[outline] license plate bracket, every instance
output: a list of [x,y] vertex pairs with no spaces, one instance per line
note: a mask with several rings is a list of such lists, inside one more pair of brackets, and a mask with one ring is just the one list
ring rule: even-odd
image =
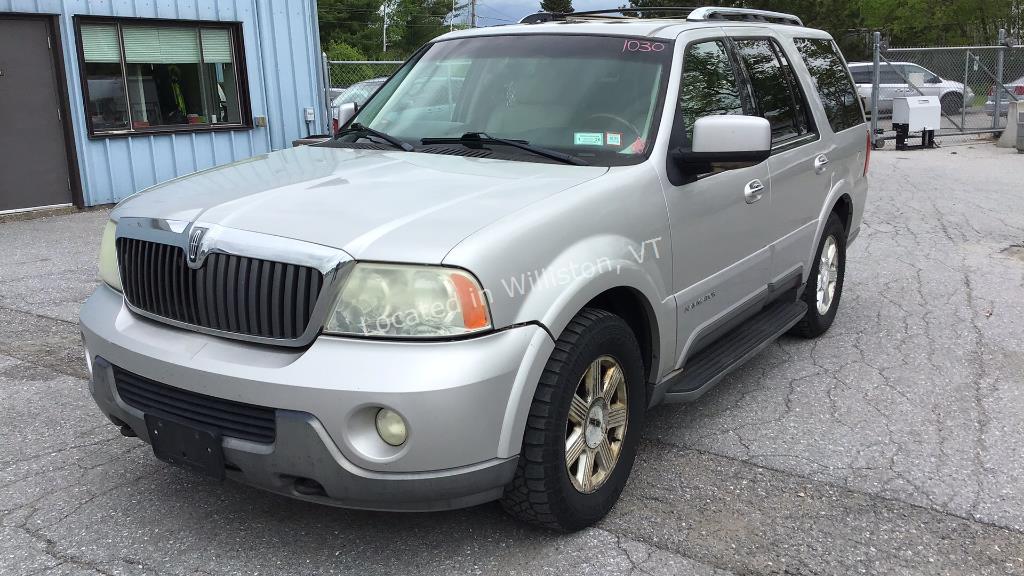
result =
[[145,421],[155,457],[163,461],[181,467],[194,470],[214,479],[222,480],[225,475],[225,464],[220,431],[200,427],[174,419],[152,414],[145,414]]

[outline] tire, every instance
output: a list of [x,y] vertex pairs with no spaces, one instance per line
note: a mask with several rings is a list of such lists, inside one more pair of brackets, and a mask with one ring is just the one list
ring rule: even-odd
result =
[[959,113],[962,109],[964,105],[963,95],[957,93],[948,93],[942,97],[940,101],[941,109],[943,114],[950,115]]
[[[574,317],[558,340],[541,376],[530,409],[517,469],[501,500],[504,510],[521,521],[564,532],[579,530],[603,518],[617,501],[631,471],[642,432],[646,408],[646,391],[643,360],[636,337],[623,319],[604,310],[585,308]],[[590,409],[584,408],[587,378],[596,362],[600,365],[603,381],[613,383],[614,393],[594,399]],[[587,470],[601,471],[602,454],[615,457],[601,477],[581,486],[581,477],[591,478]],[[569,443],[579,455],[574,467],[566,464]],[[615,378],[615,365],[622,371],[623,381]],[[574,419],[570,419],[570,408],[577,399]],[[607,444],[607,451],[603,443],[591,448],[591,442],[599,439]],[[612,428],[625,417],[621,428]],[[584,468],[584,456],[592,466]]]
[[[814,263],[801,299],[807,304],[808,308],[804,318],[791,329],[789,333],[806,338],[815,338],[825,333],[833,322],[839,306],[845,275],[846,247],[847,233],[838,215],[833,212],[828,218],[816,251]],[[830,245],[830,238],[835,248],[836,263],[827,275],[822,273],[823,262],[822,258],[826,245]],[[834,286],[831,296],[827,300],[828,307],[823,311],[819,306],[819,290],[823,281],[826,285],[834,278]]]

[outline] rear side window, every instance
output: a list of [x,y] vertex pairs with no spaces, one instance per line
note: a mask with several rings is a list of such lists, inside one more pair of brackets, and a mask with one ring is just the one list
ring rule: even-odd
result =
[[837,133],[863,123],[864,119],[855,88],[834,42],[822,39],[794,39],[795,44],[808,69],[834,133]]
[[773,138],[773,145],[811,132],[805,101],[794,74],[784,54],[775,42],[769,39],[742,39],[735,42],[739,56],[746,70],[753,93],[755,103],[761,115],[771,123]]
[[682,79],[679,97],[679,108],[688,140],[692,136],[693,126],[698,118],[713,115],[741,115],[745,113],[735,72],[725,43],[720,39],[691,44],[687,48],[684,58]]
[[869,69],[851,69],[854,80],[857,84],[873,84],[872,71]]

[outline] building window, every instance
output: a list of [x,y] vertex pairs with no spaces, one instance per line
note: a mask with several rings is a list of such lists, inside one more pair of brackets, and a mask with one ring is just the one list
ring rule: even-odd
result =
[[81,19],[78,26],[80,55],[90,133],[96,135],[123,133],[213,129],[250,126],[250,115],[243,96],[246,92],[244,73],[238,62],[236,47],[241,33],[237,24],[167,22],[146,20],[107,20]]

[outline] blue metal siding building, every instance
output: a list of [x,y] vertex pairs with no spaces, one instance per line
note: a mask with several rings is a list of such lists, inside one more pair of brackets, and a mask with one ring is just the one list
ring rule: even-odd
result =
[[[290,146],[293,139],[328,131],[315,0],[0,0],[0,19],[7,13],[54,16],[59,28],[59,38],[71,130],[70,161],[77,160],[77,171],[70,170],[69,180],[81,179],[70,187],[80,190],[75,203],[90,206],[115,202],[138,191],[171,178]],[[205,24],[222,22],[239,23],[232,29],[240,31],[241,43],[234,48],[240,57],[236,63],[245,73],[238,89],[248,92],[238,97],[249,105],[240,109],[246,126],[191,131],[186,127],[164,132],[146,131],[109,134],[91,132],[87,83],[81,81],[84,59],[77,44],[79,21],[95,16],[122,19],[154,19]],[[306,109],[313,110],[313,122],[307,122]],[[131,128],[149,123],[128,123]]]

